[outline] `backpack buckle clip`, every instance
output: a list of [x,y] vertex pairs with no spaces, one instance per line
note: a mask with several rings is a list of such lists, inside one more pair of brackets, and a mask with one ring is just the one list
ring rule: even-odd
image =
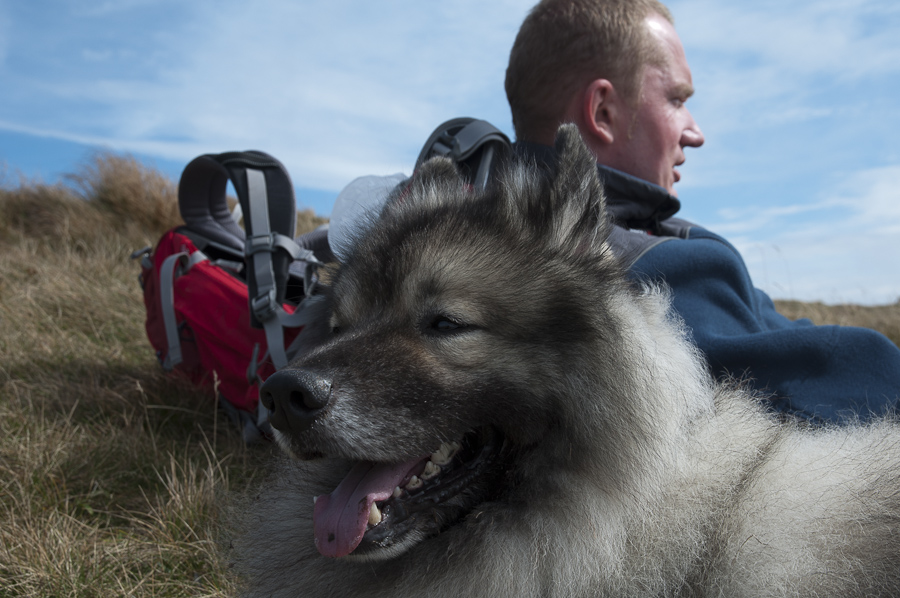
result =
[[249,257],[259,252],[264,251],[272,252],[274,250],[276,243],[276,233],[269,233],[267,234],[262,234],[249,236],[246,240],[245,245],[245,257]]
[[264,322],[277,315],[276,289],[272,288],[267,292],[258,296],[249,303],[254,315],[259,321]]

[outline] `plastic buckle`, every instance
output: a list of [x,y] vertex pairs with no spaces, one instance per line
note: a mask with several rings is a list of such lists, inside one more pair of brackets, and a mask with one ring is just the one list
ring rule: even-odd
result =
[[143,248],[136,250],[130,255],[130,259],[133,260],[151,255],[152,251],[152,246],[147,246]]
[[276,311],[277,307],[276,296],[276,292],[274,288],[266,293],[257,297],[250,302],[251,309],[254,315],[259,321],[264,322],[277,315]]
[[269,233],[267,234],[250,236],[246,240],[244,253],[246,258],[259,252],[264,251],[272,252],[275,247],[275,233]]

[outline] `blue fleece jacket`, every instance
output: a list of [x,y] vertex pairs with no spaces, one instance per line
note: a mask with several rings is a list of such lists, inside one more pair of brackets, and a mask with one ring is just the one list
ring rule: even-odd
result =
[[747,269],[737,250],[722,237],[688,222],[671,217],[681,205],[662,188],[613,169],[598,166],[606,190],[609,213],[617,225],[611,238],[615,252],[624,260],[633,279],[663,282],[671,288],[674,309],[685,321],[697,345],[704,354],[714,375],[741,377],[770,398],[775,409],[815,421],[840,423],[858,416],[864,419],[896,409],[900,392],[900,349],[880,333],[868,329],[839,326],[815,326],[808,320],[791,321],[777,312],[769,296],[754,287]]
[[839,326],[815,326],[808,320],[791,321],[777,312],[770,298],[753,286],[748,272],[738,252],[724,239],[700,227],[690,227],[687,237],[656,244],[632,264],[630,271],[634,277],[665,281],[673,290],[673,306],[689,326],[695,342],[705,355],[714,373],[748,377],[754,387],[772,396],[773,407],[815,420],[839,422],[857,414],[864,418],[896,408],[900,389],[900,349],[879,333],[868,329]]

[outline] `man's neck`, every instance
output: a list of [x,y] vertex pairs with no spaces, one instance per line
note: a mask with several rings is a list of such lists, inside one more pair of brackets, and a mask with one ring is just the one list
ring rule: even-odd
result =
[[[626,228],[636,228],[650,230],[655,230],[659,222],[671,217],[680,209],[680,201],[666,191],[663,187],[618,170],[598,164],[598,172],[604,187],[608,211],[615,223]],[[534,160],[539,168],[550,169],[555,164],[556,154],[553,147],[538,143],[517,141],[515,145],[515,151],[518,155],[527,157]]]

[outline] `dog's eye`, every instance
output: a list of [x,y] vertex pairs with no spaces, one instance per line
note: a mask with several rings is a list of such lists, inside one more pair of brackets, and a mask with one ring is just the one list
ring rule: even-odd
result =
[[445,316],[437,316],[432,320],[431,329],[438,332],[451,332],[460,330],[466,327],[465,324],[460,323]]
[[333,313],[329,320],[329,325],[331,334],[338,334],[341,332],[341,328],[336,316]]

